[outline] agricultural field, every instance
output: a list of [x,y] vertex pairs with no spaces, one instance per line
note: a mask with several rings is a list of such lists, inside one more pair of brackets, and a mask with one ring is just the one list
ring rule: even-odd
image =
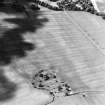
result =
[[[105,21],[102,17],[92,14],[84,12],[66,11],[55,11],[44,9],[39,10],[41,11],[29,12],[33,15],[30,18],[26,16],[24,12],[20,13],[8,8],[9,9],[3,9],[3,7],[0,11],[0,66],[1,68],[0,73],[1,80],[4,79],[5,81],[1,81],[0,94],[0,105],[48,105],[46,104],[53,105],[69,105],[67,104],[74,105],[104,105],[105,101],[105,58],[105,38],[104,34],[105,30],[104,25],[105,27]],[[43,78],[36,76],[34,83],[36,83],[37,77],[40,79],[43,86],[41,89],[38,84],[34,84],[34,86],[31,84],[33,76],[38,73],[43,69],[50,72],[56,72],[56,79],[53,75],[51,80],[45,81]],[[71,92],[68,96],[57,91],[58,82],[61,85],[67,83],[70,85]],[[50,93],[51,91],[53,94],[52,96]]]

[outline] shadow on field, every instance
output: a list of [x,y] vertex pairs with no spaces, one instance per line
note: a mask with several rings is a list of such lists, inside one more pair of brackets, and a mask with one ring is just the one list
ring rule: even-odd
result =
[[[3,32],[1,36],[0,34],[0,66],[5,66],[10,64],[14,57],[16,58],[14,59],[18,58],[22,59],[22,58],[27,56],[26,52],[29,51],[31,51],[35,49],[36,47],[33,43],[25,41],[24,36],[23,38],[23,34],[25,34],[27,32],[35,33],[37,29],[38,29],[44,26],[44,23],[48,22],[48,19],[44,18],[39,19],[38,16],[40,16],[42,13],[39,11],[35,11],[34,18],[35,19],[30,19],[27,17],[21,17],[23,18],[17,17],[11,18],[7,17],[9,18],[4,18],[3,21],[9,23],[10,25],[13,24],[19,27],[15,27],[11,29],[9,29]],[[0,103],[3,102],[7,102],[5,101],[12,100],[14,97],[15,92],[16,94],[17,88],[18,86],[16,84],[9,80],[8,79],[4,74],[4,71],[2,70],[0,70]],[[8,15],[8,13],[13,14],[13,15],[17,13],[11,12],[8,10],[3,10],[1,11],[0,12],[0,13],[4,13]],[[2,30],[1,28],[0,31]],[[31,38],[31,35],[30,36]]]
[[35,11],[34,18],[35,19],[31,19],[27,17],[22,18],[18,17],[12,18],[8,18],[4,19],[4,21],[10,23],[10,25],[13,24],[17,26],[18,26],[18,27],[8,30],[7,31],[3,33],[2,37],[0,37],[0,65],[2,65],[9,64],[11,61],[13,57],[25,57],[26,55],[26,51],[30,51],[36,48],[33,44],[28,42],[24,41],[24,37],[23,39],[22,34],[26,33],[27,32],[34,32],[34,34],[36,30],[42,27],[43,27],[45,22],[49,22],[48,21],[46,18],[42,18],[40,19],[37,17],[41,15],[41,12],[39,11]]
[[18,89],[17,83],[16,85],[14,82],[13,82],[9,80],[8,79],[4,74],[4,73],[3,69],[0,69],[0,103],[3,102],[1,103],[6,102],[10,100],[15,97],[16,90]]

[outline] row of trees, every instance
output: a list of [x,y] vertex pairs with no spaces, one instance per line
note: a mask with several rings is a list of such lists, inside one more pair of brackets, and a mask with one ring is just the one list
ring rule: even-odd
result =
[[[25,11],[30,8],[33,10],[39,10],[40,9],[38,5],[39,5],[52,10],[57,10],[55,11],[60,10],[62,9],[59,9],[59,6],[54,6],[50,3],[53,2],[62,1],[60,0],[49,0],[45,1],[39,0],[1,0],[1,2],[0,0],[1,4],[6,5],[10,5],[16,9],[19,10],[20,6],[22,9],[23,10]],[[48,1],[48,2],[47,3],[47,1]]]

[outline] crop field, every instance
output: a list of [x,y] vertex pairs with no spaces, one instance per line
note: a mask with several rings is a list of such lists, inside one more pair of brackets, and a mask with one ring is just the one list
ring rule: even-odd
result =
[[74,105],[104,105],[105,101],[105,43],[105,20],[100,17],[96,16],[92,14],[83,12],[65,11],[53,11],[45,9],[40,11],[41,12],[36,11],[35,13],[31,12],[32,16],[31,18],[27,18],[24,13],[17,13],[13,11],[9,10],[5,11],[1,10],[0,15],[0,64],[6,77],[10,80],[18,85],[16,96],[11,100],[3,102],[0,99],[0,105],[17,105],[18,102],[21,105],[44,105],[45,102],[50,100],[50,96],[47,92],[32,88],[30,85],[31,78],[39,69],[48,68],[49,66],[56,67],[52,69],[57,72],[57,75],[60,79],[69,83],[74,94],[70,96],[66,97],[60,97],[56,98],[54,102],[53,102],[48,105],[69,105],[67,104]]

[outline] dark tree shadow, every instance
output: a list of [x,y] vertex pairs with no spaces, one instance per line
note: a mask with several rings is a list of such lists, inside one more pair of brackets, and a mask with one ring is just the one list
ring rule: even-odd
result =
[[6,102],[11,99],[15,97],[15,93],[18,87],[17,86],[15,83],[9,80],[8,79],[4,74],[3,70],[0,70],[0,102]]
[[24,6],[17,3],[15,3],[15,4],[11,2],[12,3],[0,3],[0,12],[3,12],[9,14],[16,14],[22,12],[26,11],[25,10]]
[[44,23],[48,21],[46,18],[43,18],[39,19],[38,16],[42,14],[41,13],[40,11],[35,11],[34,18],[35,19],[29,19],[28,17],[20,18],[12,18],[4,19],[4,21],[17,25],[18,27],[11,29],[3,33],[2,37],[0,37],[0,65],[9,64],[14,56],[19,57],[25,57],[26,55],[26,51],[28,51],[32,50],[36,48],[35,45],[34,45],[31,43],[24,41],[24,37],[23,39],[22,34],[26,33],[27,32],[33,32],[35,33],[37,29],[38,29],[44,26]]
[[[34,18],[35,19],[29,19],[28,17],[24,17],[20,18],[21,17],[10,18],[6,18],[2,21],[8,22],[8,23],[17,25],[19,27],[14,27],[13,29],[9,29],[3,32],[1,36],[0,34],[0,66],[5,66],[10,64],[14,57],[16,57],[22,59],[22,58],[27,56],[26,52],[28,51],[32,51],[32,50],[36,49],[36,47],[33,43],[25,41],[23,35],[24,34],[27,32],[33,32],[35,33],[38,29],[43,27],[46,22],[48,22],[49,21],[45,18],[43,18],[39,19],[38,16],[40,16],[42,13],[39,11],[35,11]],[[16,94],[17,88],[18,86],[14,83],[9,80],[8,79],[4,74],[4,71],[2,70],[0,70],[0,102],[6,102],[7,100],[11,100],[13,99],[15,92]],[[12,11],[8,9],[8,10],[5,9],[3,10],[4,9],[0,10],[0,12],[8,14],[18,14],[12,10]],[[1,28],[0,31],[2,30]],[[30,36],[31,38],[31,35]]]

